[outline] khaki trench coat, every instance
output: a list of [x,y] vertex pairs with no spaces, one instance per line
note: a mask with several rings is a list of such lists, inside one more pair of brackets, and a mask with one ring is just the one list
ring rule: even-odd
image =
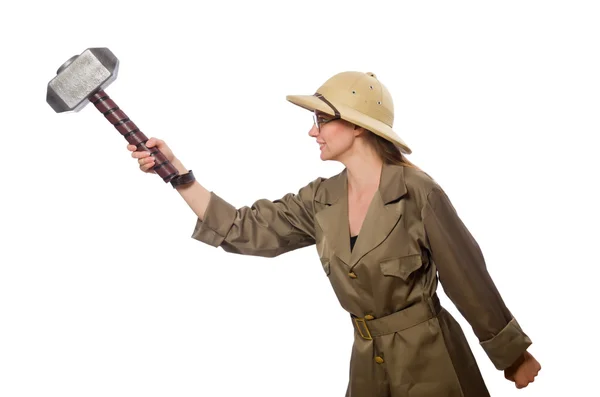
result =
[[498,370],[503,370],[515,361],[532,343],[505,305],[487,270],[482,252],[440,185],[424,172],[400,165],[383,164],[380,185],[369,207],[354,247],[351,250],[348,215],[347,170],[329,178],[319,177],[300,189],[297,194],[289,193],[277,200],[260,199],[250,205],[237,209],[213,192],[203,220],[198,219],[192,237],[198,240],[231,253],[270,257],[315,244],[324,273],[328,277],[341,305],[350,315],[349,323],[355,328],[346,396],[357,397],[451,397],[485,397],[489,393],[460,325],[440,304],[435,291],[440,281],[446,294],[469,324],[489,358]]

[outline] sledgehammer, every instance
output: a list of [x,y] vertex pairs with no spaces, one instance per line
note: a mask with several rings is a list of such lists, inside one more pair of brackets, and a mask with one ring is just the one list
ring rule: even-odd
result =
[[145,143],[149,140],[139,129],[103,90],[117,78],[119,61],[108,48],[89,48],[79,55],[75,55],[65,62],[57,71],[57,75],[48,83],[47,96],[47,103],[58,113],[73,111],[78,112],[90,101],[122,135],[129,143],[136,146],[137,150],[148,151],[155,159],[155,166],[153,170],[167,183],[179,175],[178,171],[156,147],[148,148]]

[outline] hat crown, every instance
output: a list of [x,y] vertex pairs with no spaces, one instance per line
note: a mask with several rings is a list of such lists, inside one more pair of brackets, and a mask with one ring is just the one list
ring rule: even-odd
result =
[[348,71],[339,73],[330,78],[318,88],[317,93],[322,95],[335,106],[339,104],[349,107],[365,115],[380,121],[392,128],[394,119],[394,108],[392,98],[386,87],[377,79],[376,75],[370,72],[366,73],[353,71]]

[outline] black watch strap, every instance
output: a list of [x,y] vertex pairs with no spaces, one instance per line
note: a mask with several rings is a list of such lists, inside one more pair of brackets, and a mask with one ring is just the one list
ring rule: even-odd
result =
[[170,183],[172,184],[173,188],[175,188],[179,186],[191,183],[195,181],[195,178],[191,169],[187,173],[180,175],[179,175],[172,179]]

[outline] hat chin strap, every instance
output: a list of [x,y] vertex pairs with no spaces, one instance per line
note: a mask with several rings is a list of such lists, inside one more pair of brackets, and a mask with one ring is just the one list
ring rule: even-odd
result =
[[[335,117],[340,117],[340,114],[336,108],[326,99],[320,94],[318,93],[314,93],[316,94],[312,94],[323,101],[334,110],[335,114]],[[355,124],[354,126],[354,130],[355,130],[360,127],[359,126]]]
[[318,93],[312,94],[315,96],[320,99],[333,109],[335,113],[335,117],[340,117],[340,113],[338,111],[328,100],[323,97],[323,95],[317,92]]

